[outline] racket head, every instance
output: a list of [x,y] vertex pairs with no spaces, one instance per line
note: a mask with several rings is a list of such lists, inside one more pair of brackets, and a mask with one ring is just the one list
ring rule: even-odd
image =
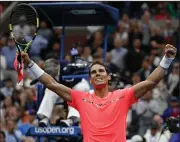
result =
[[23,3],[19,4],[12,10],[10,17],[10,22],[9,27],[11,35],[14,40],[18,46],[17,48],[23,48],[20,50],[25,50],[25,48],[29,47],[32,42],[35,38],[36,37],[39,26],[39,19],[37,11],[31,5]]

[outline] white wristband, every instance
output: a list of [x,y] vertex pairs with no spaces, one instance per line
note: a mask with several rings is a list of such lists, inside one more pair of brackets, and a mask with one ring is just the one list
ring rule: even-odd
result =
[[174,59],[175,58],[168,58],[165,56],[164,56],[160,63],[160,66],[166,69],[169,68],[169,67]]
[[36,79],[43,75],[44,74],[44,70],[42,70],[35,62],[29,69],[33,74]]

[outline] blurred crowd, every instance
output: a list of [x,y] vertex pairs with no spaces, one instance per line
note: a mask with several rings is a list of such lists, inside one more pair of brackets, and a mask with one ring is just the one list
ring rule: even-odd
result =
[[[122,87],[129,87],[138,83],[146,79],[149,74],[158,66],[160,61],[164,54],[164,48],[166,44],[173,44],[179,51],[180,47],[178,31],[180,31],[179,27],[173,27],[171,20],[176,18],[176,14],[179,12],[178,9],[174,9],[170,12],[162,8],[163,7],[160,3],[155,16],[146,3],[141,9],[141,14],[139,18],[129,17],[129,13],[123,13],[116,27],[108,27],[108,49],[106,55],[106,62],[111,72],[129,80]],[[1,34],[0,41],[0,78],[1,76],[0,85],[0,141],[15,142],[21,141],[31,142],[35,139],[26,135],[26,133],[31,126],[36,126],[37,124],[36,113],[38,108],[37,103],[37,86],[35,85],[31,86],[32,76],[28,69],[25,69],[24,74],[24,86],[17,86],[17,74],[14,68],[14,61],[16,54],[16,48],[13,40],[7,33]],[[137,104],[133,105],[128,114],[127,121],[127,138],[129,142],[157,142],[166,119],[170,117],[177,117],[180,113],[180,94],[179,87],[180,83],[179,79],[180,73],[179,53],[169,69],[168,69],[164,78],[153,90],[148,92]],[[57,28],[49,27],[46,21],[41,21],[38,33],[28,52],[31,58],[42,68],[46,59],[52,58],[59,59],[60,53],[60,49],[61,29]],[[104,35],[102,27],[87,27],[88,35],[84,35],[87,37],[86,42],[79,41],[76,45],[81,58],[90,62],[98,60],[103,61],[103,55]],[[53,112],[51,120],[51,125],[55,124],[57,119],[61,117],[65,119],[67,115],[65,111],[61,107],[55,106]],[[160,142],[174,142],[177,138],[177,134],[172,134],[168,131],[164,131],[160,138]],[[71,62],[71,57],[68,53],[64,58],[66,61]],[[158,20],[163,20],[164,26],[159,26],[157,23]],[[115,87],[110,86],[111,90],[118,89]],[[175,12],[174,17],[172,14],[174,10]]]

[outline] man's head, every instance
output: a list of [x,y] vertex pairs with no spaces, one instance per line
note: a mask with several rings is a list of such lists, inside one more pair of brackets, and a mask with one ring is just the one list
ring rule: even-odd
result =
[[123,42],[120,38],[121,37],[116,36],[114,40],[114,47],[116,48],[120,48],[121,47]]
[[153,121],[157,123],[158,124],[158,128],[160,131],[163,121],[163,120],[160,115],[156,115],[153,117]]
[[158,131],[158,123],[156,121],[152,121],[151,127],[150,128],[152,137],[153,136],[155,136]]
[[44,68],[45,72],[46,72],[52,76],[52,77],[56,77],[58,75],[59,71],[59,64],[57,60],[53,58],[49,58],[51,59],[47,59],[44,64]]
[[108,81],[111,79],[109,73],[108,67],[103,63],[99,61],[97,61],[93,63],[92,64],[89,68],[90,83],[94,86],[94,88],[98,89],[108,87]]
[[133,40],[133,45],[135,49],[140,49],[141,47],[141,40],[137,38]]
[[15,43],[12,37],[10,36],[8,40],[8,47],[12,49],[16,48],[15,47]]
[[34,123],[33,122],[36,118],[36,111],[33,109],[29,109],[28,112],[28,118],[30,123]]
[[4,80],[6,88],[7,87],[8,88],[12,88],[13,87],[13,83],[11,78],[8,78]]
[[7,125],[7,129],[9,133],[13,133],[15,128],[16,124],[14,120],[9,120],[11,119],[7,120],[6,127]]

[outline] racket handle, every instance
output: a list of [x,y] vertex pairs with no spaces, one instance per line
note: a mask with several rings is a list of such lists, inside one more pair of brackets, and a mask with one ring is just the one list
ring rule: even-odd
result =
[[24,74],[23,70],[24,68],[24,64],[22,62],[22,68],[20,72],[22,74],[18,75],[18,80],[17,85],[23,86],[24,81],[23,80]]

